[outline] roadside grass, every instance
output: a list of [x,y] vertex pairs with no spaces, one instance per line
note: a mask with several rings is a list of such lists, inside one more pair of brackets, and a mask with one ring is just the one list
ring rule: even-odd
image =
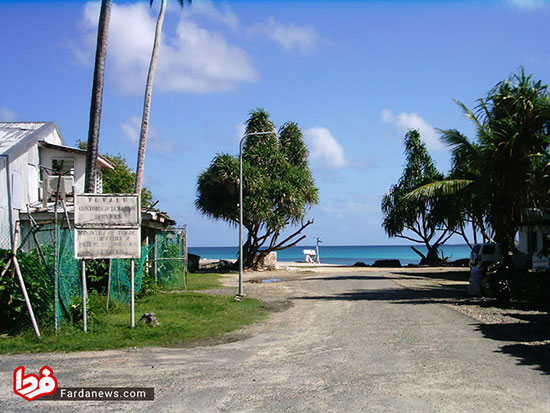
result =
[[[151,346],[177,345],[187,341],[214,338],[261,320],[269,313],[259,300],[246,298],[240,302],[235,301],[232,296],[209,295],[192,292],[183,292],[161,293],[136,300],[136,326],[130,329],[130,314],[129,305],[112,305],[109,312],[105,312],[105,296],[90,295],[89,306],[91,314],[88,320],[88,333],[83,333],[81,321],[73,325],[63,324],[56,335],[51,327],[41,330],[42,339],[37,339],[32,330],[16,336],[0,336],[0,354],[82,351]],[[194,290],[220,287],[217,274],[190,274],[188,288]],[[139,322],[141,314],[153,312],[161,324],[157,327],[152,327]]]
[[187,279],[187,286],[188,290],[197,290],[218,288],[222,287],[220,280],[222,278],[219,274],[209,273],[189,273]]

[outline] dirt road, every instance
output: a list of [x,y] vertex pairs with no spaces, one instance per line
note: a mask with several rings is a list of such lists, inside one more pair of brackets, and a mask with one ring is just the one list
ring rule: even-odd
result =
[[[272,305],[282,311],[289,296],[292,305],[284,311],[276,312],[265,322],[232,336],[241,340],[215,345],[190,348],[157,348],[116,351],[17,356],[0,356],[0,412],[42,411],[53,412],[94,411],[199,412],[357,411],[388,412],[550,412],[550,375],[546,363],[530,365],[505,349],[518,343],[492,339],[477,321],[443,304],[435,302],[424,293],[402,287],[395,275],[389,280],[383,271],[294,275],[272,284],[246,284],[250,291],[272,289]],[[43,401],[27,402],[14,395],[12,389],[12,371],[20,364],[35,372],[45,363],[53,368],[60,387],[155,387],[155,402],[63,402]]]

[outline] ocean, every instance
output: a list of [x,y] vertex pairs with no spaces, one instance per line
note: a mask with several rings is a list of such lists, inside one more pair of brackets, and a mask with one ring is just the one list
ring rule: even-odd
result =
[[[319,246],[319,254],[321,263],[333,264],[350,266],[358,262],[362,262],[366,264],[373,264],[376,260],[385,259],[399,259],[402,265],[413,264],[418,264],[420,260],[419,255],[414,252],[409,245],[402,245],[394,246]],[[198,255],[202,258],[213,259],[236,259],[238,256],[238,247],[189,247],[189,253]],[[305,249],[315,249],[315,246],[296,246],[288,249],[277,252],[278,256],[278,261],[287,262],[304,262],[304,256],[302,252]],[[444,256],[448,257],[449,261],[454,261],[460,259],[469,258],[470,252],[470,248],[465,244],[457,245],[446,245],[441,248]],[[426,248],[419,245],[414,246],[426,254]]]

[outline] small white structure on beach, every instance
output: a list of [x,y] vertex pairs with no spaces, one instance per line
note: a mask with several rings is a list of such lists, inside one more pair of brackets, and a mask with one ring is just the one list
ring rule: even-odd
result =
[[303,253],[305,257],[305,262],[308,263],[315,263],[316,251],[311,249],[305,249],[304,248]]

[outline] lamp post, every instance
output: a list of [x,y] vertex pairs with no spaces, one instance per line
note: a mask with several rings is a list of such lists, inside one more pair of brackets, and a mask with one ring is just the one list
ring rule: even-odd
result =
[[253,132],[247,133],[241,138],[239,148],[239,218],[239,286],[238,295],[235,297],[240,300],[244,296],[243,277],[243,245],[242,238],[243,216],[243,175],[242,177],[243,162],[242,157],[243,145],[246,139],[250,136],[255,135],[259,135],[276,134],[276,131],[270,131],[266,132]]

